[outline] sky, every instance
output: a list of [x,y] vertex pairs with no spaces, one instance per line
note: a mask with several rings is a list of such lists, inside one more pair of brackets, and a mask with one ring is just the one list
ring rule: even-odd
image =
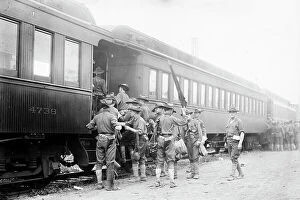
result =
[[239,76],[254,82],[294,103],[300,104],[300,0],[294,0],[125,0],[77,0],[84,3],[91,11],[98,25],[126,25],[177,48],[190,54],[192,37],[198,41],[198,53],[197,57]]

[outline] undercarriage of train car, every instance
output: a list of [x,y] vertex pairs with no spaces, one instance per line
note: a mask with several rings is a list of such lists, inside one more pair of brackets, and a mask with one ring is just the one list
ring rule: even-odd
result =
[[[51,177],[60,172],[62,165],[69,166],[77,164],[83,170],[90,170],[94,167],[91,163],[95,162],[94,148],[95,144],[94,139],[88,138],[79,138],[78,135],[74,135],[66,137],[57,136],[57,135],[46,136],[43,134],[32,134],[26,135],[14,134],[16,135],[2,136],[0,139],[0,185],[7,183],[12,183],[27,180],[43,179]],[[70,155],[74,155],[72,161],[66,160],[64,159],[66,155]],[[92,153],[88,152],[92,149]]]

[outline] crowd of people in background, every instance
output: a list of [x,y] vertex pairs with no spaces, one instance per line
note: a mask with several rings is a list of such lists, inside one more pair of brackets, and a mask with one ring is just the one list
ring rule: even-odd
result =
[[300,134],[300,121],[279,121],[272,119],[271,115],[268,115],[267,122],[268,129],[267,130],[268,145],[268,149],[272,151],[282,151],[286,150],[290,151],[295,150],[299,150]]

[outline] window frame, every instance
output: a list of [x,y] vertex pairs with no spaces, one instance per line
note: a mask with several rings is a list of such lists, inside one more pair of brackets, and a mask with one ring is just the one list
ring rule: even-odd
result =
[[[162,72],[161,85],[161,96],[163,100],[169,100],[170,98],[170,77],[169,73],[165,72]],[[163,85],[164,81],[164,75],[167,75],[167,97],[164,97],[163,95],[164,83]]]
[[[64,49],[63,54],[64,52],[63,61],[63,79],[64,85],[68,86],[75,87],[79,88],[81,84],[80,83],[81,75],[80,70],[81,72],[81,42],[72,38],[66,37],[65,36],[64,43]],[[78,44],[78,84],[77,82],[67,81],[65,79],[65,61],[66,58],[65,57],[66,49],[65,49],[67,41],[72,42],[76,44]]]
[[206,84],[204,83],[199,84],[201,85],[200,90],[201,88],[200,99],[200,106],[205,107],[206,107]]
[[[199,102],[198,97],[199,85],[197,81],[192,81],[192,101],[191,101],[193,105],[198,105],[198,100]],[[196,87],[193,87],[195,86],[196,84]],[[196,91],[195,89],[196,88]],[[195,92],[197,93],[194,93]],[[194,101],[195,100],[197,101]]]
[[0,75],[4,75],[14,77],[18,77],[19,71],[19,57],[20,49],[19,51],[20,43],[20,22],[15,20],[13,20],[3,16],[0,16],[0,20],[1,20],[15,24],[17,26],[16,29],[17,35],[16,40],[16,69],[10,69],[0,68]]
[[[33,65],[32,72],[34,80],[46,82],[48,82],[50,83],[52,78],[53,64],[53,59],[54,49],[53,51],[54,43],[53,45],[54,39],[54,34],[51,32],[47,30],[39,28],[40,27],[35,27],[34,31],[33,48],[34,48],[33,55]],[[51,36],[50,57],[50,72],[48,78],[47,76],[35,75],[34,72],[34,68],[35,54],[34,56],[35,48],[35,32],[37,31],[46,34],[50,35]],[[79,81],[79,77],[78,75],[78,79]]]
[[[149,72],[148,87],[148,94],[149,98],[153,98],[156,99],[157,97],[157,88],[158,74],[158,70],[157,70],[153,68],[149,68]],[[150,83],[151,71],[155,72],[155,89],[154,94],[150,94]]]

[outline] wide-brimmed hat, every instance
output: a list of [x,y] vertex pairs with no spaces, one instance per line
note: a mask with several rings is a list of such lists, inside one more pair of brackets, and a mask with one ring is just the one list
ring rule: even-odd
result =
[[204,112],[204,110],[199,108],[196,108],[194,111],[194,113],[200,113]]
[[230,113],[235,113],[239,112],[235,107],[231,107],[228,111]]
[[165,104],[160,102],[158,103],[156,103],[156,104],[152,110],[154,112],[156,108],[165,108]]
[[192,114],[194,112],[191,110],[186,109],[185,113],[188,115]]
[[96,74],[101,74],[105,72],[103,71],[105,70],[101,69],[101,67],[97,67],[93,73]]
[[146,96],[140,95],[140,96],[135,99],[137,99],[142,100],[146,102],[149,102],[148,98]]
[[116,101],[115,97],[112,95],[106,95],[104,99],[100,100],[102,104],[103,103],[105,105],[110,106],[108,105],[113,105]]
[[126,92],[127,90],[128,92],[129,88],[128,84],[122,83],[123,84],[119,84],[118,87],[122,87]]
[[142,104],[136,100],[138,99],[132,98],[125,102],[127,104],[133,104],[137,106],[140,106]]
[[141,110],[142,109],[138,106],[131,106],[127,109],[130,110],[137,112],[140,112]]

